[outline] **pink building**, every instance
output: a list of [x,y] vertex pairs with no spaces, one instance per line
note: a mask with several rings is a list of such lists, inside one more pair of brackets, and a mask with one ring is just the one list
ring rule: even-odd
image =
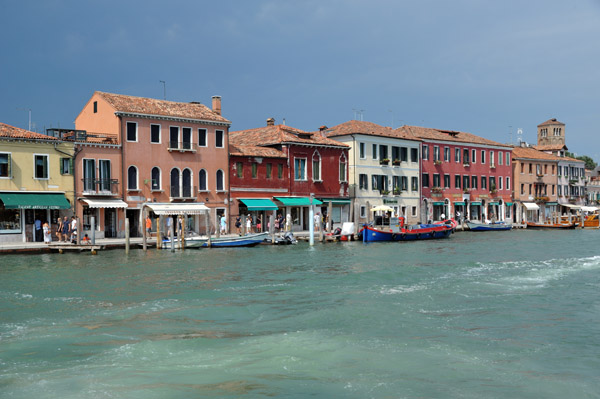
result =
[[511,180],[512,174],[512,147],[468,133],[411,126],[403,126],[402,129],[423,141],[421,166],[422,178],[422,214],[426,220],[439,220],[445,218],[455,217],[460,214],[461,219],[480,220],[485,219],[508,220],[512,218],[513,197]]
[[151,205],[151,209],[158,209],[160,204],[178,204],[169,214],[188,215],[187,229],[204,232],[204,220],[199,220],[200,210],[208,211],[213,227],[218,216],[226,216],[228,212],[228,130],[231,123],[221,115],[221,97],[213,97],[213,110],[197,102],[183,103],[100,92],[95,92],[76,119],[76,130],[84,132],[85,140],[77,140],[80,150],[76,159],[76,188],[78,204],[77,215],[83,218],[84,228],[92,215],[96,217],[99,232],[121,236],[124,232],[124,217],[130,218],[130,233],[134,236],[141,234],[143,205]]

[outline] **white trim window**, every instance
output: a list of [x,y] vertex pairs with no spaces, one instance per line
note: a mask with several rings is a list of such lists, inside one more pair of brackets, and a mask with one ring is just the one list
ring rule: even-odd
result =
[[215,130],[215,147],[218,148],[224,148],[224,131],[222,130]]
[[207,173],[205,169],[200,169],[199,174],[199,191],[203,192],[206,191],[210,191],[208,190],[207,179]]
[[128,122],[130,121],[126,122],[126,141],[131,142],[137,142],[138,140],[138,126],[137,122]]
[[156,166],[152,168],[151,173],[151,190],[154,191],[161,191],[162,184],[161,177],[161,169],[157,166]]
[[359,158],[362,159],[366,159],[366,144],[363,142],[359,142]]
[[366,207],[365,205],[361,205],[360,208],[360,218],[366,218]]
[[0,153],[0,178],[6,179],[10,179],[12,177],[11,174],[11,153]]
[[373,160],[377,160],[378,158],[378,145],[376,144],[372,144],[372,158]]
[[305,181],[307,180],[306,173],[306,158],[294,158],[294,180],[299,181]]
[[455,149],[455,161],[456,163],[460,163],[461,161],[461,149],[457,147]]
[[96,191],[96,159],[86,158],[82,160],[83,192],[92,192]]
[[510,161],[511,155],[510,157],[510,152],[507,151],[506,154],[506,164],[507,166],[510,165]]
[[49,165],[49,155],[45,154],[34,154],[34,179],[41,180],[49,180],[49,171],[48,173]]
[[136,166],[132,165],[128,168],[127,176],[128,180],[127,181],[127,189],[130,191],[136,191],[139,189],[138,180],[138,170]]
[[485,150],[481,150],[481,164],[485,164],[486,162],[486,154]]
[[342,184],[343,183],[347,182],[347,162],[346,157],[344,153],[341,154],[339,161],[339,180]]
[[321,182],[322,181],[321,176],[321,157],[320,152],[316,151],[313,153],[312,162],[312,169],[313,181],[317,182]]
[[510,190],[511,186],[510,185],[510,177],[507,176],[506,179],[506,190]]
[[476,157],[477,151],[476,149],[472,149],[472,157],[471,161],[474,165],[476,162]]
[[450,148],[448,147],[444,147],[444,162],[450,162]]
[[182,127],[181,140],[181,148],[185,150],[190,150],[193,148],[192,129],[193,128],[187,127]]
[[168,148],[173,149],[178,149],[179,147],[179,138],[180,130],[179,126],[170,126],[169,129],[169,139]]
[[161,125],[159,124],[150,124],[150,142],[153,144],[160,144],[161,142]]
[[216,190],[217,192],[221,191],[225,191],[224,186],[225,188],[224,174],[223,170],[219,169],[216,173]]
[[503,165],[503,152],[499,151],[498,154],[498,165]]
[[205,128],[199,128],[198,131],[198,147],[207,147],[207,129]]
[[422,149],[422,160],[426,161],[427,160],[429,159],[429,145],[425,144],[423,144]]

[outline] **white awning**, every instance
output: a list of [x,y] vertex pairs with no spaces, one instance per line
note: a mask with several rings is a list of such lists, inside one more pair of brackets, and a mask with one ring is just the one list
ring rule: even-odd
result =
[[587,206],[582,206],[581,209],[582,211],[587,212],[594,212],[598,210],[598,208],[597,207]]
[[539,210],[539,206],[537,204],[533,203],[524,202],[522,203],[528,211],[529,210]]
[[87,203],[90,208],[127,208],[128,204],[122,200],[116,199],[83,199],[84,202]]
[[559,204],[562,206],[573,209],[579,209],[580,207],[581,206],[570,204]]
[[203,204],[197,203],[148,203],[147,205],[155,214],[160,215],[193,215],[202,214],[209,211],[209,208]]

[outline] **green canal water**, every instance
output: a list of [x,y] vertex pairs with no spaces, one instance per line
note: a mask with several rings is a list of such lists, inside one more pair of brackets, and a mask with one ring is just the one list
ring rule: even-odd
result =
[[600,390],[600,231],[516,231],[457,234],[446,240],[406,243],[346,243],[236,249],[205,249],[180,252],[106,251],[94,256],[87,254],[0,255],[0,398],[309,398],[599,398]]

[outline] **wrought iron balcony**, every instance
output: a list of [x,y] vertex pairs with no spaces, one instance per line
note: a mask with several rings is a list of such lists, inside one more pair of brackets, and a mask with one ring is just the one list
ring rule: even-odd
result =
[[186,141],[169,141],[169,145],[168,150],[170,151],[191,152],[196,152],[196,148],[195,145],[190,142]]
[[118,185],[119,183],[117,179],[99,179],[86,178],[82,179],[83,185],[83,195],[118,195]]

